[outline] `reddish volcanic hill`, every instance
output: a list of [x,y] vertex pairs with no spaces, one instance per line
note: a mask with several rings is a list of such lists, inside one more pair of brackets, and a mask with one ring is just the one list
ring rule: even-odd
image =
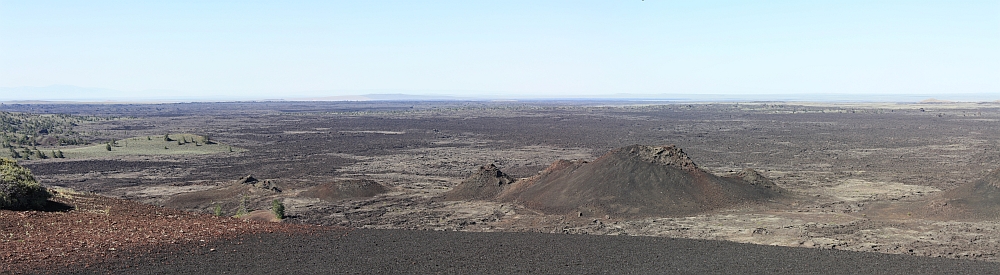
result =
[[938,220],[1000,220],[1000,167],[983,178],[940,193],[931,200],[906,204],[893,205],[881,210],[875,210],[878,214],[901,218],[916,215],[926,218]]
[[[610,151],[592,162],[557,161],[538,175],[508,184],[497,183],[497,187],[477,188],[462,184],[447,195],[451,198],[482,199],[521,203],[527,207],[551,214],[579,214],[587,216],[638,217],[661,216],[686,216],[709,210],[733,206],[739,204],[766,201],[781,196],[781,190],[768,180],[752,170],[745,170],[732,177],[719,177],[702,170],[680,149],[674,146],[654,146],[634,145]],[[742,178],[750,179],[755,182],[748,182]],[[484,190],[478,193],[469,190]]]

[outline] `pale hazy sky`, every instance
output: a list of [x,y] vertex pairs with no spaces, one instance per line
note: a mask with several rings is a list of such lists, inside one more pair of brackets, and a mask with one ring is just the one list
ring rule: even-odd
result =
[[1000,1],[638,1],[99,1],[0,1],[0,87],[35,87],[66,85],[124,91],[125,95],[103,89],[101,96],[168,95],[246,98],[279,98],[380,93],[436,94],[506,97],[573,97],[624,94],[997,94],[1000,90]]

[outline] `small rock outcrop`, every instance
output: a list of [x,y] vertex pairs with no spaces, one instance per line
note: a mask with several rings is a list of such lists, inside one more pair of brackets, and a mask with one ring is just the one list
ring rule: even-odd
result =
[[251,175],[246,175],[248,176],[243,177],[238,180],[237,179],[237,183],[244,184],[255,184],[259,182],[260,181]]
[[281,192],[281,189],[275,186],[271,180],[265,180],[261,181],[257,179],[251,175],[246,175],[248,176],[243,177],[236,181],[236,183],[246,185],[250,185],[257,188],[270,191],[277,192]]
[[445,193],[444,197],[448,200],[492,200],[518,180],[501,171],[493,163],[488,165],[480,166],[476,173],[466,179],[452,190]]

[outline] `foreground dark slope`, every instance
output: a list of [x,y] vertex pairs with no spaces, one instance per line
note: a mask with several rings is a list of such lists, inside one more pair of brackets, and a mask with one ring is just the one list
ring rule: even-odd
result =
[[332,231],[327,233],[299,235],[287,234],[250,235],[191,249],[177,249],[106,264],[72,272],[80,274],[112,273],[117,274],[396,274],[589,274],[600,273],[623,274],[796,274],[811,273],[834,274],[940,274],[944,273],[985,274],[1000,272],[1000,263],[996,263],[885,254],[754,245],[719,241],[623,236],[599,236],[532,233],[478,233],[443,231],[422,231],[358,229],[347,233]]

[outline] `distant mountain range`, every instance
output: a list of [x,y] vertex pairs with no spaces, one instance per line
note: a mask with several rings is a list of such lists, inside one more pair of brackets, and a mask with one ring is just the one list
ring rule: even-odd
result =
[[498,100],[605,100],[628,101],[674,101],[691,102],[718,101],[722,102],[743,101],[801,101],[824,102],[928,102],[928,100],[935,102],[988,102],[1000,100],[1000,92],[991,94],[813,94],[808,93],[794,94],[692,94],[676,93],[642,94],[622,93],[602,95],[585,95],[575,96],[539,94],[530,96],[520,95],[503,95],[499,93],[483,93],[472,91],[456,91],[432,94],[425,91],[406,92],[382,91],[377,90],[361,91],[318,91],[298,93],[294,92],[282,93],[284,96],[246,94],[237,96],[229,95],[210,95],[163,90],[125,91],[110,89],[73,86],[69,85],[53,85],[41,87],[0,87],[0,102],[184,102],[207,101],[401,101],[475,101]]
[[124,93],[116,90],[99,88],[92,88],[64,85],[54,85],[42,87],[0,87],[0,101],[79,101],[84,100],[91,101],[99,99],[112,100],[121,98]]
[[[83,87],[68,85],[53,85],[41,87],[0,87],[0,102],[124,102],[168,102],[213,100],[209,98],[203,98],[196,96],[189,96],[174,91],[162,90],[147,90],[136,92],[132,92],[101,88]],[[223,98],[216,98],[217,101]]]
[[376,101],[380,100],[385,101],[439,101],[462,100],[482,100],[485,98],[463,97],[432,95],[421,95],[399,94],[366,94],[364,95],[332,96],[318,97],[287,98],[287,100],[321,101]]

